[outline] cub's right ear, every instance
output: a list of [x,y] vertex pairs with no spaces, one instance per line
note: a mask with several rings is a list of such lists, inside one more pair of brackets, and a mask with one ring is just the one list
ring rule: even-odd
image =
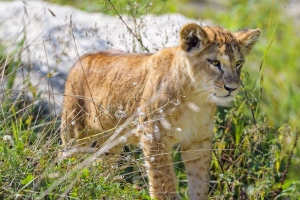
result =
[[203,28],[197,24],[195,23],[188,23],[181,28],[180,33],[180,45],[181,49],[187,52],[190,52],[195,49],[199,49],[202,48],[202,45],[210,41],[207,34]]

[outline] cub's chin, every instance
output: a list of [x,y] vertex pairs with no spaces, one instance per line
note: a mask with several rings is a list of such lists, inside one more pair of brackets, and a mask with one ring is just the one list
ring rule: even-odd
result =
[[235,97],[231,95],[223,96],[219,96],[213,95],[211,99],[212,102],[220,106],[228,107],[232,106],[232,101],[234,98]]

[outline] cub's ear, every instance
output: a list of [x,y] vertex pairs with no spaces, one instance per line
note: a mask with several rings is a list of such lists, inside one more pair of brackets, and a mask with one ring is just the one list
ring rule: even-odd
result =
[[236,38],[238,42],[238,43],[241,53],[245,55],[249,53],[251,50],[253,46],[257,40],[260,36],[261,30],[257,28],[258,29],[244,29],[237,32],[234,32],[233,34]]
[[202,48],[202,45],[210,41],[209,40],[208,36],[204,29],[202,27],[195,23],[188,23],[181,28],[180,33],[180,45],[181,49],[187,52],[189,52],[193,50],[194,49],[198,49]]

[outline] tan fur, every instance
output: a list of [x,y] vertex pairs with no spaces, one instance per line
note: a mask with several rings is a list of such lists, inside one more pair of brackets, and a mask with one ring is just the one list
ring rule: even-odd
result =
[[[114,141],[128,137],[124,144],[131,144],[136,145],[140,143],[144,153],[149,180],[149,189],[152,198],[163,199],[179,199],[176,192],[176,177],[172,165],[171,152],[173,145],[181,144],[182,157],[188,178],[190,199],[207,199],[210,183],[209,168],[210,164],[214,122],[214,116],[217,105],[227,105],[238,92],[240,84],[239,75],[241,67],[237,68],[236,63],[240,60],[244,61],[244,56],[249,53],[253,45],[260,35],[260,29],[246,30],[232,33],[218,26],[200,26],[192,22],[184,26],[180,32],[180,43],[178,47],[166,48],[154,54],[131,54],[107,52],[100,52],[87,54],[81,57],[72,68],[66,82],[62,116],[61,136],[63,148],[67,149],[77,147],[101,147],[115,131],[115,127],[127,124]],[[122,149],[119,145],[110,149],[108,153],[120,153]],[[220,65],[214,65],[219,61]]]

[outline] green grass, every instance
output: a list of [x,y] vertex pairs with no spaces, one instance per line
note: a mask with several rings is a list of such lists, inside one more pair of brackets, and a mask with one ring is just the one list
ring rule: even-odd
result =
[[[232,31],[247,27],[252,28],[259,27],[262,31],[262,35],[245,63],[242,78],[245,88],[236,99],[232,108],[219,108],[216,118],[213,159],[211,165],[212,186],[210,192],[210,199],[272,199],[276,197],[280,199],[299,199],[300,183],[299,167],[300,163],[300,141],[293,149],[300,116],[300,84],[298,76],[300,72],[300,62],[297,49],[300,45],[299,26],[295,25],[294,19],[286,15],[284,9],[287,1],[279,0],[252,1],[241,0],[227,1],[222,4],[223,9],[217,9],[213,6],[209,6],[200,13],[190,7],[181,6],[185,1],[174,2],[170,0],[162,1],[152,1],[151,7],[148,0],[138,1],[139,5],[134,5],[134,1],[112,1],[113,4],[121,14],[128,14],[133,17],[149,13],[180,12],[190,17],[204,19],[212,19],[214,23],[227,28]],[[40,104],[34,103],[41,98],[33,89],[28,91],[33,94],[33,98],[25,101],[22,95],[15,95],[12,91],[12,85],[15,78],[15,69],[20,66],[19,52],[22,47],[22,41],[13,52],[13,56],[8,57],[0,40],[0,55],[1,65],[7,59],[6,73],[8,78],[8,83],[5,88],[5,95],[1,96],[0,155],[0,199],[31,198],[37,198],[45,192],[47,199],[69,198],[74,199],[150,199],[145,188],[146,183],[142,163],[142,154],[137,150],[133,150],[129,164],[121,165],[116,169],[108,165],[82,165],[86,157],[66,159],[62,161],[57,161],[56,156],[59,150],[59,120],[39,111]],[[107,1],[85,1],[55,0],[54,2],[73,5],[88,11],[102,11],[111,15],[115,14]],[[188,199],[185,170],[180,158],[180,149],[173,152],[177,176],[182,181],[178,183],[178,190],[182,199]]]
[[[119,172],[113,172],[98,165],[94,166],[84,167],[78,170],[72,170],[81,163],[82,160],[72,158],[61,161],[55,161],[57,149],[55,145],[51,141],[47,144],[39,144],[33,143],[29,147],[25,137],[28,137],[25,133],[13,147],[6,143],[0,147],[2,161],[1,162],[1,184],[0,194],[1,199],[15,199],[18,197],[22,199],[28,198],[33,199],[43,198],[52,199],[66,198],[73,199],[105,199],[111,197],[118,197],[112,199],[149,199],[147,192],[143,189],[141,190],[135,189],[133,185],[127,182],[120,176]],[[68,174],[61,183],[59,178],[64,176]],[[54,188],[48,192],[49,188]]]

